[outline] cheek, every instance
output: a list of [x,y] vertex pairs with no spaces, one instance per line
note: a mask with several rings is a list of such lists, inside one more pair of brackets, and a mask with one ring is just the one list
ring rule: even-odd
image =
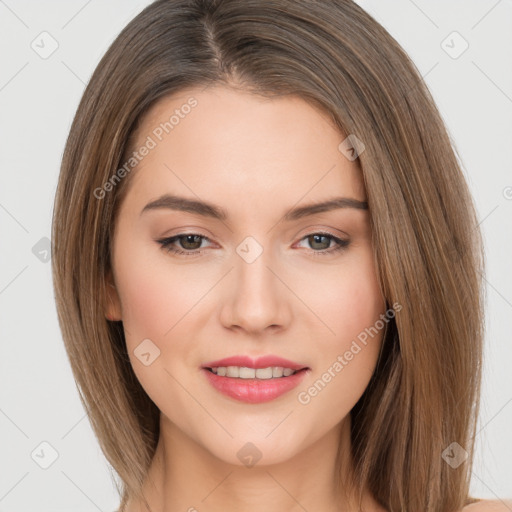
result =
[[339,265],[326,267],[317,269],[314,274],[310,273],[301,286],[303,290],[302,295],[306,297],[308,305],[322,323],[322,335],[320,339],[328,351],[335,349],[341,350],[363,331],[374,324],[379,317],[385,310],[385,300],[381,293],[373,262],[373,258],[370,246],[364,247],[341,260]]
[[[164,251],[158,248],[139,247],[134,245],[124,253],[131,257],[120,257],[115,260],[116,278],[122,309],[122,313],[127,349],[133,370],[142,386],[155,403],[161,408],[165,405],[169,395],[179,396],[180,390],[166,370],[172,368],[172,361],[186,362],[192,356],[189,343],[191,323],[197,310],[193,308],[205,292],[205,285],[197,281],[191,273],[170,264]],[[150,354],[144,363],[144,353]]]
[[[385,312],[385,300],[381,293],[374,268],[371,250],[367,250],[360,252],[349,260],[348,258],[335,270],[336,276],[332,275],[330,285],[315,293],[316,301],[311,309],[319,311],[322,322],[330,329],[323,328],[324,334],[314,339],[317,349],[317,356],[311,377],[301,389],[303,393],[298,401],[304,405],[312,406],[312,410],[317,409],[331,416],[332,421],[337,421],[352,408],[366,388],[376,365],[386,323],[380,318]],[[325,278],[318,282],[327,283]]]
[[170,331],[179,326],[179,322],[189,313],[204,292],[204,287],[193,274],[173,265],[167,260],[165,252],[160,247],[155,248],[150,246],[132,247],[129,258],[119,258],[116,262],[116,274],[119,285],[119,291],[122,307],[123,323],[131,344],[137,343],[146,338],[159,340],[160,345],[163,340],[172,335]]
[[176,289],[166,287],[165,276],[158,275],[157,269],[149,266],[134,266],[126,268],[129,279],[124,280],[124,284],[120,291],[121,301],[123,308],[123,323],[131,343],[137,343],[137,340],[145,338],[156,339],[160,338],[163,332],[167,331],[173,324],[173,312],[176,311],[177,302]]

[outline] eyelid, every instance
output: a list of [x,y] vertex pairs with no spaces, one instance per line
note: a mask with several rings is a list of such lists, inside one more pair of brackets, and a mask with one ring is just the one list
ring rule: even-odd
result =
[[[318,226],[320,225],[311,225],[313,226],[308,226],[302,230],[302,229],[293,237],[294,239],[300,237],[300,239],[304,238],[305,236],[309,236],[315,234],[327,234],[335,238],[347,237],[347,239],[351,238],[349,234],[339,229],[334,230],[334,229]],[[304,232],[304,234],[300,234]]]

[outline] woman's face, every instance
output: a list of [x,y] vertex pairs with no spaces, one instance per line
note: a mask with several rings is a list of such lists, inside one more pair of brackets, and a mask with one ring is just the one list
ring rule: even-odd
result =
[[[150,110],[139,127],[135,147],[138,166],[123,179],[132,180],[118,215],[112,250],[113,283],[107,315],[123,322],[131,364],[142,386],[161,411],[163,423],[177,429],[214,456],[228,463],[243,464],[246,450],[269,464],[289,459],[329,433],[346,417],[366,388],[377,361],[383,333],[385,302],[379,288],[373,258],[368,210],[340,203],[333,209],[303,207],[347,197],[355,203],[366,200],[361,174],[355,162],[338,149],[344,139],[325,115],[297,97],[286,97],[270,100],[218,86],[204,90],[194,89],[161,100]],[[275,356],[294,362],[297,374],[279,377],[281,369],[256,371],[257,366],[280,368],[293,365],[271,360]],[[205,367],[216,367],[211,362],[238,356],[251,359],[221,363],[216,375]],[[240,378],[237,368],[222,370],[227,366],[246,366]],[[147,206],[166,195],[181,199],[164,199]],[[270,355],[258,365],[254,360]]]

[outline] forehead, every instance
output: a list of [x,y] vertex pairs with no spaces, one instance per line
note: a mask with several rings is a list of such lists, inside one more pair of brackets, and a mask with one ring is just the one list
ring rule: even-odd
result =
[[364,187],[359,165],[343,156],[338,147],[345,137],[334,125],[328,115],[296,96],[281,96],[269,99],[246,92],[220,86],[206,88],[191,88],[159,100],[144,116],[135,135],[134,151],[146,145],[151,148],[141,160],[131,177],[133,183],[130,188],[141,198],[152,199],[164,193],[183,193],[216,202],[243,201],[246,207],[277,203],[295,203],[303,197],[309,201],[339,195],[365,200]]

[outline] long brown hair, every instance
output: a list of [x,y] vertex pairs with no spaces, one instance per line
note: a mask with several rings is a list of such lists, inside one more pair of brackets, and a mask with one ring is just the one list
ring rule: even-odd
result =
[[[132,136],[147,109],[162,97],[195,86],[222,84],[266,96],[297,95],[328,114],[343,135],[354,134],[366,145],[358,160],[366,188],[371,221],[375,260],[381,289],[389,304],[400,303],[403,308],[388,325],[380,360],[368,387],[352,411],[352,438],[355,481],[361,493],[366,487],[381,505],[391,511],[454,512],[473,500],[468,497],[480,389],[484,299],[480,276],[484,269],[482,244],[473,203],[453,146],[433,100],[414,64],[387,31],[352,0],[157,0],[136,16],[116,38],[95,70],[78,107],[65,148],[54,206],[52,264],[56,302],[63,338],[82,401],[105,456],[121,479],[122,508],[130,497],[141,497],[141,489],[159,437],[159,411],[136,379],[127,354],[122,323],[105,320],[106,278],[110,270],[110,246],[117,213],[131,175],[111,181],[130,153]],[[467,451],[468,459],[457,467],[446,462],[445,449]]]

